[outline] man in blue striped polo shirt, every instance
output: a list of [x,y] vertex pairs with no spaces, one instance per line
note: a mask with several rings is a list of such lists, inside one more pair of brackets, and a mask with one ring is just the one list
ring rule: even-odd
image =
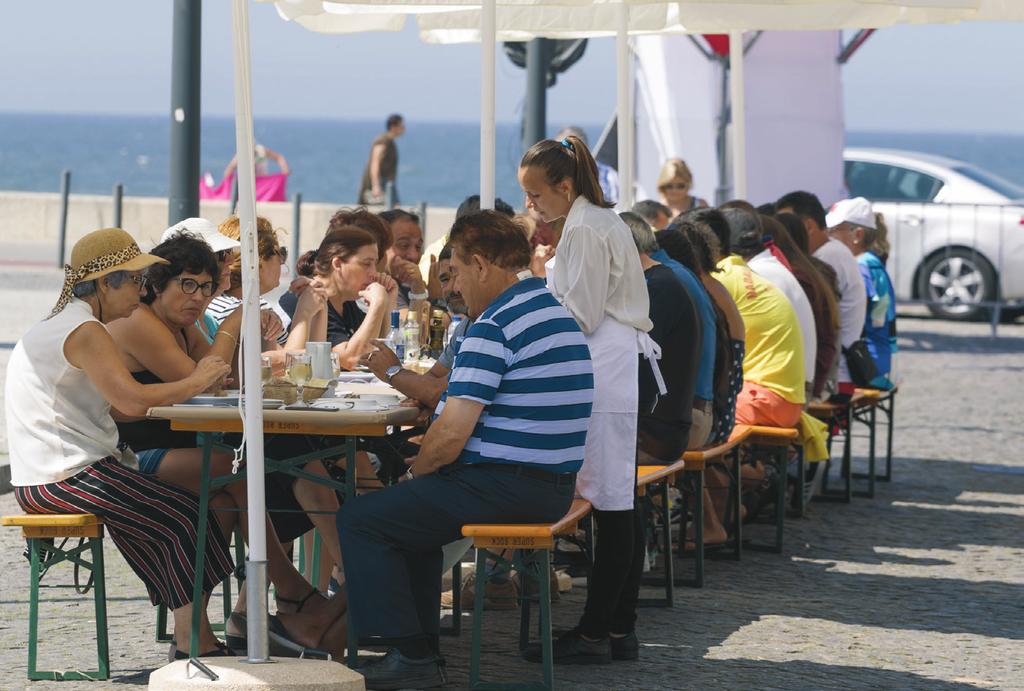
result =
[[593,374],[589,350],[577,323],[529,269],[531,249],[523,231],[504,215],[485,210],[457,219],[450,233],[452,268],[473,322],[460,348],[434,420],[409,468],[414,479],[346,503],[337,515],[354,633],[364,645],[391,646],[388,654],[361,669],[368,689],[419,688],[440,684],[444,677],[438,644],[442,546],[460,537],[463,524],[555,522],[566,513],[574,497],[576,472],[582,464],[593,396]]

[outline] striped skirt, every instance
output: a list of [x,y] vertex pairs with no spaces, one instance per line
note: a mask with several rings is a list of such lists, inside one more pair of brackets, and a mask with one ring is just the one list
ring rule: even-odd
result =
[[[43,485],[15,487],[16,499],[24,511],[35,514],[64,513],[91,513],[102,517],[112,539],[132,569],[146,584],[152,604],[166,604],[171,610],[190,604],[192,599],[197,544],[198,500],[196,495],[124,466],[110,458],[105,458],[63,481]],[[203,590],[208,593],[233,570],[228,544],[218,527],[215,516],[211,512],[205,550]]]

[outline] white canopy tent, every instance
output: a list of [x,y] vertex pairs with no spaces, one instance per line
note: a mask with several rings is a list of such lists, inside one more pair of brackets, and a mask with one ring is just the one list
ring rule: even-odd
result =
[[[529,27],[529,36],[559,36],[558,30],[580,31],[570,23],[584,17],[615,16],[614,26],[590,26],[597,36],[614,31],[619,40],[619,67],[629,55],[623,47],[629,33],[658,32],[654,29],[634,28],[628,23],[633,12],[648,22],[648,3],[632,0],[621,2],[594,0],[492,0],[482,3],[469,0],[365,0],[361,2],[336,3],[317,0],[280,0],[275,4],[282,16],[317,32],[340,33],[402,29],[406,15],[416,14],[423,31],[458,30],[465,41],[468,31],[476,30],[481,41],[481,206],[487,208],[494,204],[494,59],[497,37],[516,31],[521,41],[523,27]],[[725,0],[692,0],[665,4],[667,31],[702,33],[731,33],[735,43],[740,31],[760,29],[802,29],[873,28],[894,24],[978,20],[1024,20],[1024,4],[1018,0],[761,0],[734,2]],[[248,0],[233,0],[233,33],[240,228],[242,247],[243,300],[244,318],[240,359],[242,381],[260,382],[259,349],[259,320],[258,256],[256,243],[253,151],[254,147]],[[244,406],[244,422],[247,453],[249,556],[247,587],[250,608],[247,626],[249,661],[258,662],[268,660],[266,605],[266,563],[263,440],[263,419],[261,406]],[[628,72],[618,78],[619,110],[623,122],[629,122]],[[433,21],[460,21],[462,27],[432,25]],[[526,23],[533,17],[547,18],[545,27]],[[441,40],[442,34],[427,33],[428,40]],[[667,22],[673,11],[676,24]]]

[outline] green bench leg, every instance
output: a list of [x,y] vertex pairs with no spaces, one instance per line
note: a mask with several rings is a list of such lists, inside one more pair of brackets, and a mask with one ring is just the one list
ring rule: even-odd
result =
[[29,614],[28,667],[28,679],[33,680],[54,678],[43,673],[42,676],[37,670],[38,615],[39,581],[40,567],[38,545],[40,540],[34,539],[28,539],[30,555],[30,591]]
[[538,577],[540,596],[539,610],[544,688],[550,690],[554,688],[554,671],[551,617],[550,571],[550,551],[546,549],[540,549],[540,572]]
[[531,569],[538,569],[539,611],[539,622],[543,683],[481,682],[480,677],[480,657],[482,641],[482,627],[484,596],[484,584],[487,578],[486,569],[488,551],[483,548],[476,548],[476,570],[474,596],[474,608],[469,677],[469,689],[488,691],[500,689],[504,691],[534,689],[554,690],[553,640],[551,625],[550,550],[545,548],[533,551],[517,550],[513,558],[524,576],[521,606],[526,609],[529,597],[526,593],[526,578],[530,577],[528,573]]
[[486,550],[477,547],[476,553],[473,626],[471,648],[469,680],[471,689],[477,688],[480,681],[480,661],[484,592],[483,584],[486,572]]
[[91,538],[93,562],[94,590],[94,599],[96,626],[98,664],[99,675],[98,679],[105,680],[109,678],[109,657],[105,584],[105,572],[103,552],[101,538]]
[[63,549],[57,550],[60,556],[47,559],[47,568],[62,561],[70,560],[92,571],[93,579],[97,655],[98,667],[97,671],[41,671],[37,669],[39,603],[40,580],[43,569],[40,560],[40,539],[29,538],[28,542],[30,553],[30,585],[28,662],[27,679],[32,680],[66,681],[81,680],[109,680],[109,656],[106,611],[105,576],[102,548],[102,538],[87,538],[93,561],[86,565],[80,558],[83,546],[66,553]]

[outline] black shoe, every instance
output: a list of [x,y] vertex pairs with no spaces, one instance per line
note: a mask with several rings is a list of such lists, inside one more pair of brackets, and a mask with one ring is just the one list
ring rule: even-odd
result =
[[[553,642],[553,663],[558,664],[609,664],[612,660],[611,645],[607,637],[597,641],[588,641],[575,629],[562,635]],[[532,643],[522,651],[522,657],[526,660],[532,662],[541,662],[541,647],[539,643]]]
[[635,660],[639,658],[639,641],[634,631],[622,637],[610,636],[611,656],[613,660]]
[[366,689],[384,691],[388,690],[437,688],[444,685],[446,680],[441,659],[436,656],[420,659],[410,659],[401,654],[397,648],[392,648],[387,654],[357,669],[364,677]]

